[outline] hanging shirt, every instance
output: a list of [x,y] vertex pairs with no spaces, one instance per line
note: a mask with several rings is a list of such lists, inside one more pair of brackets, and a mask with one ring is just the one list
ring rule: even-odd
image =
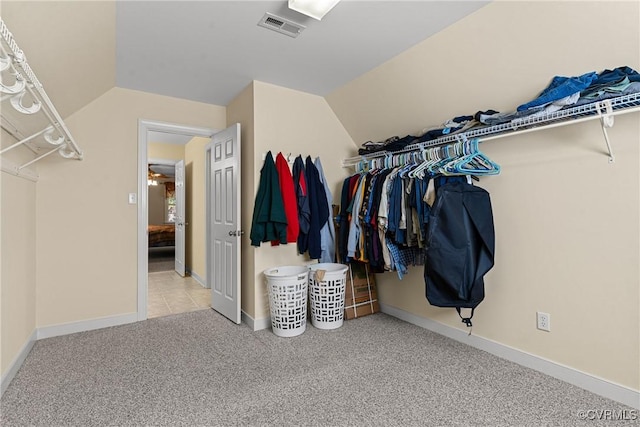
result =
[[338,236],[338,262],[342,263],[346,263],[347,245],[349,230],[349,214],[348,210],[351,198],[350,187],[351,177],[347,177],[343,182],[343,185],[341,193],[340,208],[340,212],[338,216],[339,235]]
[[393,178],[393,171],[389,172],[384,181],[378,210],[378,228],[379,238],[381,242],[382,252],[384,263],[384,268],[391,271],[394,267],[386,240],[385,236],[388,228],[389,194],[391,185]]
[[352,259],[356,257],[356,252],[358,249],[358,244],[360,240],[360,235],[361,231],[360,227],[359,214],[362,205],[363,189],[365,180],[365,175],[362,175],[359,180],[358,185],[355,191],[352,203],[352,214],[350,224],[347,247],[347,257]]
[[331,263],[335,262],[335,233],[334,222],[332,216],[331,208],[333,203],[333,198],[325,177],[319,156],[318,156],[314,163],[318,171],[320,180],[323,184],[326,196],[328,208],[329,208],[329,217],[327,218],[327,222],[322,228],[320,232],[321,242],[321,256],[319,261],[323,263]]

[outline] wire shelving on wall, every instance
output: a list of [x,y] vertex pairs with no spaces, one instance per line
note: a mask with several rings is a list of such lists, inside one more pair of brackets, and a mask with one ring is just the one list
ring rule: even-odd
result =
[[385,156],[394,155],[457,142],[460,138],[477,139],[481,142],[489,140],[557,127],[575,124],[586,121],[595,120],[600,120],[606,144],[610,163],[615,160],[607,131],[614,123],[614,116],[636,112],[640,112],[640,93],[632,93],[544,114],[527,116],[513,120],[507,123],[473,128],[468,131],[446,135],[424,142],[408,145],[404,149],[392,152],[386,151],[379,151],[342,160],[344,167],[354,166],[361,162]]
[[[2,158],[2,171],[33,179],[34,174],[27,172],[26,167],[56,152],[64,158],[82,160],[83,154],[57,110],[47,94],[43,86],[28,63],[25,54],[18,46],[11,33],[2,19],[0,19],[0,91],[2,103],[8,102],[11,108],[7,107],[3,108],[2,117],[2,128],[17,139],[17,142],[1,149],[0,155],[20,146],[26,146],[35,153],[36,157],[20,165],[16,165],[6,159]],[[23,122],[22,117],[32,117],[39,123],[45,123],[45,127],[27,136],[14,124],[14,119],[6,113],[15,111],[20,114],[19,121]]]

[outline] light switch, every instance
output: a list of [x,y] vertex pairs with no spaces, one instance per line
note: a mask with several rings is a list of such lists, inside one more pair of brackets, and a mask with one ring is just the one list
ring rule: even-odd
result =
[[133,205],[137,204],[137,194],[135,193],[129,193],[128,198],[128,202]]

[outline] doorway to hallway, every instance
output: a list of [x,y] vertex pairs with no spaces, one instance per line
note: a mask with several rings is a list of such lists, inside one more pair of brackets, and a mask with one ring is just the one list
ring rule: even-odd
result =
[[[191,166],[187,161],[183,169],[185,176],[189,174],[190,166],[193,173],[193,164],[199,161],[204,165],[204,152],[199,154],[192,150],[191,155],[187,156],[189,144],[196,137],[200,137],[206,144],[215,130],[140,119],[138,125],[138,301],[137,305],[138,321],[152,317],[203,308],[202,299],[193,292],[200,294],[206,293],[209,297],[206,308],[210,300],[210,289],[205,289],[206,276],[203,266],[196,266],[195,270],[191,262],[182,262],[177,274],[178,264],[176,259],[176,268],[168,272],[154,272],[149,262],[149,248],[153,245],[165,250],[167,246],[172,246],[178,255],[175,234],[171,237],[175,240],[170,244],[164,241],[156,242],[158,238],[165,239],[168,235],[166,230],[153,230],[155,234],[151,240],[149,210],[151,181],[156,181],[156,171],[150,176],[150,157],[172,161],[173,166],[182,159],[190,158]],[[204,229],[204,218],[188,219],[188,214],[199,212],[196,207],[191,206],[191,210],[187,209],[187,215],[178,216],[177,196],[166,196],[160,200],[176,199],[176,206],[173,219],[163,217],[157,220],[161,226],[173,225],[176,234],[178,225],[183,226],[186,236],[186,244],[193,243],[195,238],[201,236],[204,241],[204,232],[194,232],[196,226]],[[204,248],[186,249],[186,256],[204,263]],[[195,204],[199,199],[204,208],[203,191],[196,191],[192,189],[190,199]],[[166,146],[177,146],[176,138],[182,141],[178,151],[182,153],[178,155]],[[191,179],[195,183],[201,182],[204,187],[204,175],[199,179]],[[179,184],[175,183],[171,189],[174,195]],[[151,143],[155,145],[153,153],[149,150]],[[159,172],[163,175],[168,175],[167,170]],[[189,227],[193,233],[189,240]],[[182,279],[179,274],[188,276]],[[165,147],[158,151],[160,145]],[[151,308],[156,310],[149,314]]]
[[154,272],[150,271],[148,275],[148,304],[147,311],[148,318],[152,318],[204,309],[210,309],[210,289],[205,288],[190,276],[184,277],[179,276],[172,267],[170,270],[160,271]]

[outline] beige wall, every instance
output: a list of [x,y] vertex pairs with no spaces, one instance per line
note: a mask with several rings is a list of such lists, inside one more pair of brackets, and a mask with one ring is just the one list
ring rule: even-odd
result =
[[[37,327],[137,312],[137,206],[128,204],[126,194],[137,191],[137,152],[138,118],[201,127],[222,128],[227,121],[224,107],[189,101],[118,88],[114,88],[66,119],[66,123],[85,152],[85,160],[77,162],[53,158],[39,164],[41,178],[38,184],[37,209],[36,221],[38,229],[37,262]],[[106,117],[117,127],[104,122]]]
[[11,364],[36,328],[36,301],[35,297],[36,287],[36,226],[35,217],[36,183],[7,174],[2,173],[1,184],[1,268],[0,281],[1,287],[0,296],[0,371],[3,376]]
[[186,229],[186,265],[189,271],[206,281],[206,212],[205,151],[206,145],[210,142],[210,138],[195,137],[185,145],[186,211],[186,221],[188,225]]
[[[640,389],[640,369],[639,270],[639,142],[640,116],[632,114],[616,118],[616,126],[609,131],[617,162],[608,164],[603,136],[597,121],[486,142],[480,148],[503,167],[501,175],[482,179],[480,185],[491,193],[497,239],[495,267],[486,277],[486,297],[475,314],[472,333],[636,390]],[[492,108],[506,112],[535,97],[555,75],[575,75],[625,65],[640,70],[640,4],[636,2],[581,2],[578,8],[574,2],[494,2],[326,97],[357,144],[370,140],[381,140],[393,135],[411,134],[455,116]],[[422,268],[414,266],[401,282],[393,272],[378,275],[380,300],[385,304],[464,330],[455,310],[431,307],[426,300]],[[551,313],[551,333],[535,330],[535,311]],[[585,31],[587,23],[598,22],[598,32]]]
[[[36,277],[36,223],[35,219],[36,183],[31,181],[2,172],[0,176],[0,294],[0,375],[4,376],[9,368],[36,328]],[[21,146],[1,155],[3,161],[7,159],[18,165],[25,163],[35,156],[32,152]],[[17,141],[2,129],[0,133],[0,145],[3,149]],[[37,172],[37,164],[27,167],[31,172]]]
[[157,160],[159,159],[164,160],[175,160],[177,161],[185,159],[185,145],[177,144],[164,143],[152,142],[148,142],[148,149],[147,158]]
[[[255,197],[259,181],[259,172],[263,164],[263,155],[270,149],[275,157],[278,152],[289,153],[294,157],[300,154],[305,158],[310,155],[314,159],[320,157],[327,180],[335,198],[339,197],[338,188],[346,173],[341,166],[341,160],[350,154],[355,147],[351,139],[323,97],[317,96],[269,84],[255,81],[254,86],[254,118],[255,134],[253,159],[249,159],[248,165],[254,164],[253,188],[246,193],[243,205],[246,215],[252,215]],[[246,233],[242,244],[254,251],[254,276],[248,280],[255,284],[255,319],[261,319],[269,316],[269,304],[263,271],[271,267],[282,265],[300,265],[310,262],[306,256],[297,255],[296,245],[291,243],[274,247],[267,243],[257,248],[250,247],[249,233],[251,225],[250,219],[243,227]]]
[[[254,186],[254,180],[256,165],[254,159],[254,143],[255,139],[254,120],[254,83],[250,83],[227,107],[227,127],[240,122],[241,132],[241,169],[240,173],[241,185],[241,225],[240,229],[245,231],[245,237],[249,234],[251,223],[255,191]],[[255,282],[254,278],[255,264],[255,252],[247,240],[243,237],[241,243],[241,310],[252,318],[255,318]]]
[[268,298],[263,273],[265,269],[280,265],[302,265],[309,262],[308,257],[297,255],[295,243],[275,247],[265,244],[258,248],[251,246],[249,237],[254,206],[264,155],[270,149],[274,156],[279,152],[315,157],[320,156],[327,178],[335,192],[344,173],[339,162],[354,148],[352,141],[325,100],[321,97],[261,82],[255,81],[227,106],[228,126],[236,122],[241,124],[242,152],[241,186],[242,190],[242,228],[245,232],[242,242],[242,310],[258,322],[269,317]]

